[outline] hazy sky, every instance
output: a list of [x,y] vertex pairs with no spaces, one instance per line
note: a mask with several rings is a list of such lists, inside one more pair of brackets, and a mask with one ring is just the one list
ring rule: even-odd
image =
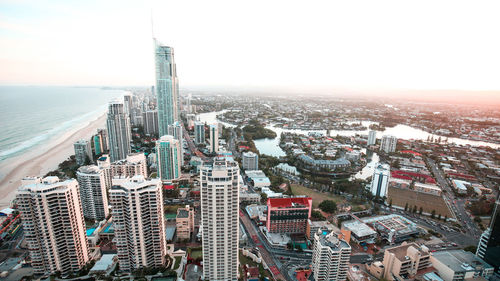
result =
[[239,86],[305,88],[351,87],[365,89],[378,88],[500,90],[500,1],[438,1],[405,1],[401,0],[387,1],[271,1],[128,1],[44,1],[0,0],[0,84],[96,85],[152,85],[154,77],[150,14],[153,9],[154,33],[159,40],[174,47],[176,60],[181,87],[208,86]]

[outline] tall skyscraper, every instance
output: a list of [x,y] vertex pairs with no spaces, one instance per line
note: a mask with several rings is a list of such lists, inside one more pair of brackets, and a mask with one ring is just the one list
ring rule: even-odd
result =
[[100,137],[102,146],[101,149],[102,149],[102,153],[106,153],[108,151],[109,147],[108,142],[108,138],[106,129],[99,129],[98,128],[97,133]]
[[126,94],[123,96],[124,100],[124,111],[131,119],[132,114],[133,104],[132,96],[129,92],[129,94]]
[[19,210],[21,212],[26,242],[30,250],[31,264],[35,274],[42,274],[59,272],[64,276],[78,272],[89,260],[89,248],[86,235],[85,224],[79,195],[78,184],[75,179],[61,181],[56,177],[47,177],[43,179],[35,178],[22,182],[22,186],[18,189],[16,197]]
[[83,213],[85,218],[97,220],[104,220],[109,214],[107,191],[111,186],[111,175],[109,167],[105,168],[94,165],[84,166],[79,168],[76,174],[80,190],[80,195]]
[[110,102],[107,119],[107,130],[109,134],[109,151],[111,162],[114,162],[126,158],[131,151],[131,132],[130,121],[128,116],[124,110],[124,104],[119,102]]
[[158,114],[157,110],[148,110],[144,112],[143,113],[143,126],[145,134],[154,135],[158,135],[159,131],[158,130]]
[[115,238],[120,269],[127,272],[131,272],[143,267],[158,267],[166,264],[166,256],[167,252],[163,203],[162,186],[160,179],[146,180],[143,176],[139,175],[131,178],[121,179],[113,179],[113,185],[110,191],[110,203],[112,206],[112,214],[115,227]]
[[376,143],[376,131],[372,130],[370,130],[368,136],[367,144],[368,146],[373,145],[377,144]]
[[194,123],[195,133],[195,143],[198,144],[205,144],[205,127],[204,123],[198,121]]
[[381,140],[381,144],[380,149],[381,150],[387,153],[395,152],[396,151],[397,141],[398,141],[396,137],[391,135],[384,135]]
[[103,148],[102,150],[103,146],[101,136],[98,134],[97,134],[92,137],[92,138],[94,145],[94,151],[95,155],[102,155],[100,154],[104,153]]
[[319,233],[314,233],[314,241],[312,261],[312,274],[315,281],[339,281],[346,280],[351,250],[350,245],[345,241],[339,238],[333,231],[327,234]]
[[218,126],[217,124],[213,124],[209,126],[209,134],[210,140],[209,138],[210,143],[209,152],[214,153],[218,153],[219,151],[219,146],[218,137],[219,139],[218,132]]
[[242,155],[242,163],[243,169],[248,170],[258,170],[258,154],[250,151],[248,152],[244,152]]
[[156,85],[155,87],[157,98],[158,119],[159,125],[159,136],[163,136],[168,134],[168,126],[178,120],[178,86],[176,70],[176,66],[174,60],[174,51],[172,47],[159,45],[155,42],[155,54],[156,76]]
[[182,142],[183,134],[183,129],[182,124],[178,121],[177,121],[172,124],[168,125],[167,131],[167,135],[170,135],[181,142]]
[[74,143],[75,159],[77,164],[80,165],[84,165],[87,159],[87,157],[89,161],[93,161],[93,156],[90,142],[86,140],[82,139]]
[[498,197],[495,203],[494,209],[489,226],[484,232],[481,236],[476,254],[477,256],[481,258],[487,263],[494,267],[494,277],[498,279],[495,280],[500,280],[500,197]]
[[204,278],[207,280],[237,280],[238,268],[238,250],[239,228],[239,183],[238,179],[239,173],[239,169],[237,163],[223,158],[214,158],[213,163],[205,163],[200,170],[201,194],[201,206],[203,259],[204,263],[203,268]]
[[170,135],[163,136],[157,141],[156,146],[158,166],[159,176],[162,180],[170,180],[179,178],[181,176],[182,156],[181,151],[180,142]]
[[375,168],[374,173],[372,179],[370,190],[371,190],[373,196],[378,197],[382,197],[386,196],[387,192],[388,184],[390,176],[390,167],[388,164],[384,164],[378,163]]

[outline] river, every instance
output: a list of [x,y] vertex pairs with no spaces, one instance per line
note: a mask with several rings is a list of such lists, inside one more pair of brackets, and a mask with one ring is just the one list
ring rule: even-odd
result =
[[[260,153],[276,157],[285,156],[286,154],[279,145],[281,133],[288,132],[307,135],[310,132],[319,133],[325,135],[327,130],[313,130],[285,129],[276,127],[271,124],[265,127],[274,131],[278,136],[273,139],[264,139],[254,140],[255,145]],[[380,138],[384,135],[393,135],[399,139],[410,140],[426,140],[430,135],[435,139],[441,137],[442,141],[448,137],[431,134],[420,129],[405,125],[399,124],[394,127],[387,128],[383,131],[377,131],[377,138]],[[365,179],[373,175],[374,166],[380,160],[376,152],[363,150],[367,155],[368,164],[363,169],[354,176],[356,178]],[[500,148],[499,144],[455,138],[448,138],[448,143],[454,143],[460,145],[483,146],[491,147],[496,149]],[[235,127],[235,125],[224,122],[218,121],[216,116],[229,110],[224,110],[220,111],[199,114],[200,122],[213,123],[220,122],[227,127]],[[363,131],[347,130],[330,130],[330,136],[343,136],[368,135],[369,128]],[[377,122],[367,121],[361,121],[362,125],[368,128],[371,124],[377,124]]]

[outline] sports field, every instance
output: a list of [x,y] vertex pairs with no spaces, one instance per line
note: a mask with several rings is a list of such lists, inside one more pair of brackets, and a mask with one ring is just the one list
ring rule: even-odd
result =
[[415,206],[417,206],[417,213],[421,206],[424,213],[432,213],[432,210],[435,210],[437,217],[440,213],[442,217],[448,216],[448,219],[452,217],[451,213],[446,204],[442,196],[438,196],[430,194],[423,193],[411,190],[391,187],[388,187],[388,195],[387,202],[391,201],[393,206],[404,207],[408,202],[408,208],[411,209]]
[[291,188],[291,189],[294,195],[305,195],[311,197],[313,202],[313,208],[317,208],[320,203],[325,200],[330,200],[334,201],[338,204],[343,201],[342,197],[331,194],[323,193],[317,191],[306,187],[301,185],[293,184],[292,183]]

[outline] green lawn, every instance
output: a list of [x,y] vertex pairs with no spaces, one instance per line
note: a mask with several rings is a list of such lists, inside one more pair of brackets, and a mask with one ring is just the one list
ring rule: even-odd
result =
[[336,202],[338,204],[342,202],[344,198],[343,197],[331,194],[323,193],[317,191],[306,187],[301,185],[293,184],[292,183],[291,188],[291,189],[294,195],[305,195],[311,197],[313,200],[313,208],[317,208],[320,203],[325,200],[332,200]]
[[179,268],[182,257],[175,257],[175,263],[173,269],[174,270],[178,269]]
[[194,259],[201,258],[202,258],[202,249],[200,248],[189,248],[188,250],[190,254],[190,257]]

